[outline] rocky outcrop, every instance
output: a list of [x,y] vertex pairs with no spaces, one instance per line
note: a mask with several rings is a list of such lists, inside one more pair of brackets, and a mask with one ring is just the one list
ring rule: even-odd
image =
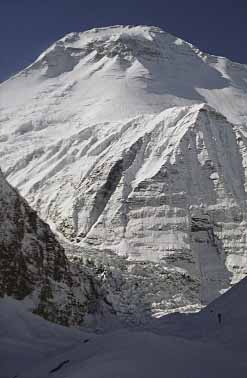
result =
[[51,231],[49,226],[40,219],[37,214],[18,193],[6,182],[0,170],[0,216],[1,220],[0,227],[0,296],[10,296],[16,299],[23,300],[34,312],[51,321],[66,325],[77,325],[82,323],[86,314],[95,313],[99,310],[99,290],[97,293],[97,284],[86,269],[76,267],[67,260],[63,249]]
[[83,266],[89,266],[94,275],[100,284],[100,286],[105,295],[105,300],[108,304],[119,320],[125,324],[132,325],[145,324],[149,322],[151,318],[177,311],[186,312],[193,312],[197,311],[201,308],[200,295],[200,283],[198,279],[192,277],[183,270],[168,267],[161,262],[139,261],[128,260],[127,258],[112,254],[107,251],[100,251],[91,247],[90,249],[85,249],[78,245],[71,245],[67,250],[69,261],[75,261]]

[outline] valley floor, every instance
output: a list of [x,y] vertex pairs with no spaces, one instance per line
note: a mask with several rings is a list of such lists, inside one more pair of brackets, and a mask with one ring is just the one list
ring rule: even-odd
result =
[[[0,378],[46,378],[50,377],[61,378],[119,378],[123,377],[144,378],[168,377],[173,378],[204,378],[209,377],[232,378],[245,377],[247,370],[247,365],[245,353],[247,345],[247,333],[245,329],[245,323],[247,307],[244,301],[247,281],[243,281],[199,313],[195,314],[173,314],[152,320],[146,327],[134,328],[117,328],[108,332],[101,331],[95,332],[65,328],[48,322],[24,310],[23,304],[12,299],[6,298],[0,300],[0,357],[1,365]],[[219,322],[219,312],[222,316]]]

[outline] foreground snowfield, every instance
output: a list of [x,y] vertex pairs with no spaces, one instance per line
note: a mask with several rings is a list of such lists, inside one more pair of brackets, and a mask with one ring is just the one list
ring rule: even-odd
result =
[[[73,378],[120,378],[124,377],[137,378],[154,378],[158,377],[177,378],[206,378],[210,377],[235,378],[244,377],[247,371],[247,365],[245,353],[247,345],[246,317],[247,313],[246,296],[247,282],[246,279],[198,314],[190,315],[175,314],[151,321],[149,327],[136,329],[122,329],[100,334],[65,328],[47,322],[38,317],[26,312],[18,302],[6,298],[0,300],[0,328],[1,332],[0,355],[1,367],[0,378],[44,378],[48,377]],[[222,313],[222,324],[218,322],[218,313]]]

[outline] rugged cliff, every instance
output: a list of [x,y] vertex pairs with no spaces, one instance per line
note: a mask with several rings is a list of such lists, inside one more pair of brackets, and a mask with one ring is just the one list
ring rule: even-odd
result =
[[76,267],[76,265],[68,262],[63,249],[51,231],[49,226],[40,219],[35,211],[31,209],[27,203],[6,181],[0,170],[0,297],[9,296],[20,300],[34,312],[49,320],[66,325],[80,325],[84,320],[85,315],[97,313],[100,309],[100,291],[89,272],[85,269]]

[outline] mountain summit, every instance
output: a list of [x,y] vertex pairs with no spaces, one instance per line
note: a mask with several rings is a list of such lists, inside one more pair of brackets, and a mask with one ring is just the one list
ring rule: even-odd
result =
[[1,85],[0,96],[0,103],[3,108],[24,107],[28,105],[30,111],[34,103],[39,103],[39,107],[35,106],[32,113],[37,123],[41,122],[39,110],[40,106],[48,118],[58,111],[58,104],[60,118],[65,119],[76,116],[81,120],[89,120],[106,121],[126,118],[145,113],[156,113],[172,106],[190,105],[194,103],[208,103],[228,117],[230,121],[243,122],[247,119],[246,113],[247,67],[230,61],[226,59],[205,54],[190,44],[165,32],[158,28],[145,26],[129,27],[118,26],[114,27],[94,29],[81,33],[71,33],[55,43],[47,50],[30,66],[22,72]]
[[[69,240],[87,249],[94,248],[102,252],[112,252],[134,261],[150,261],[169,272],[173,290],[167,288],[165,306],[175,308],[183,305],[184,292],[174,284],[178,276],[189,277],[187,284],[192,283],[196,298],[201,303],[208,303],[235,282],[246,275],[246,227],[247,107],[247,66],[234,63],[225,58],[204,54],[192,45],[157,28],[145,26],[127,27],[117,26],[69,34],[54,44],[26,69],[0,85],[1,126],[0,133],[1,153],[0,162],[9,181],[16,186],[43,218],[54,225]],[[145,275],[143,266],[139,264],[139,276]]]

